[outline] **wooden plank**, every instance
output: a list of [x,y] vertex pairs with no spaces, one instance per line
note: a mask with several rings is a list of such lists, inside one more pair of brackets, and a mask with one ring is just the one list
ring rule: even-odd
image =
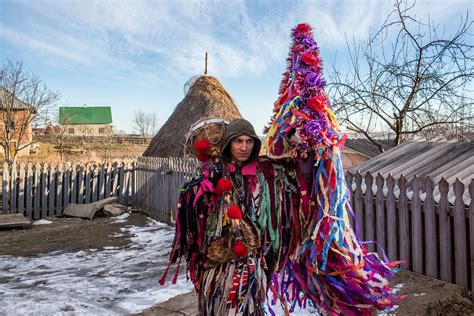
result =
[[48,201],[48,212],[47,216],[54,216],[55,204],[56,181],[56,164],[52,163],[49,170],[49,180]]
[[124,205],[128,206],[130,202],[130,184],[131,178],[132,166],[130,162],[128,161],[125,166],[124,168],[123,181],[123,194],[122,198],[123,202]]
[[132,166],[131,181],[131,195],[133,200],[133,204],[136,206],[138,205],[137,200],[137,182],[138,166],[138,162],[133,162]]
[[26,175],[25,168],[25,164],[21,163],[20,165],[19,174],[19,183],[18,188],[19,186],[18,193],[18,213],[25,215],[24,213],[25,211],[25,179]]
[[425,181],[425,187],[426,195],[424,204],[425,226],[425,244],[426,250],[425,254],[426,260],[426,275],[436,278],[438,277],[438,256],[437,245],[436,222],[436,213],[435,202],[433,196],[434,185],[432,180],[428,176]]
[[408,212],[408,201],[406,193],[406,181],[404,175],[401,175],[399,182],[399,189],[400,191],[398,204],[399,214],[399,231],[400,245],[399,243],[400,251],[400,259],[406,261],[402,266],[409,269],[411,268],[410,251],[410,236]]
[[398,249],[397,244],[398,240],[397,233],[397,220],[396,211],[394,190],[395,184],[395,180],[390,173],[387,178],[387,198],[386,202],[387,214],[387,248],[388,256],[390,261],[398,260]]
[[376,237],[377,241],[382,248],[383,249],[378,249],[379,256],[382,256],[385,249],[387,249],[386,234],[387,225],[385,213],[385,198],[383,188],[384,190],[384,180],[383,176],[379,173],[376,178],[376,184],[377,188],[376,197]]
[[99,200],[99,190],[98,183],[99,185],[98,176],[98,168],[97,164],[94,164],[92,168],[92,174],[91,172],[92,180],[92,188],[91,190],[92,194],[91,198],[91,202],[97,202],[95,201]]
[[119,183],[118,190],[119,203],[125,204],[124,203],[124,196],[125,192],[124,188],[125,182],[125,169],[126,167],[123,161],[120,164],[118,174],[119,181],[117,182]]
[[85,167],[85,174],[84,199],[84,203],[87,204],[91,202],[92,188],[91,189],[92,174],[91,165],[88,163]]
[[4,214],[0,215],[0,228],[25,227],[27,227],[31,225],[31,220],[25,217],[24,215],[20,214]]
[[33,214],[34,214],[33,218],[36,219],[41,218],[40,210],[41,210],[40,204],[41,196],[41,165],[37,162],[34,169],[34,189],[33,196],[34,194],[33,207]]
[[455,277],[455,283],[466,288],[468,287],[467,258],[466,222],[464,207],[463,195],[464,191],[464,184],[457,178],[453,186],[455,195],[454,216],[454,239]]
[[78,187],[77,194],[77,204],[84,204],[85,199],[84,192],[85,182],[84,184],[85,176],[85,169],[84,165],[80,164],[78,167],[77,174],[77,189]]
[[73,165],[71,169],[71,198],[70,203],[78,203],[77,195],[78,193],[78,169],[77,171],[78,166],[77,165]]
[[422,214],[421,210],[420,187],[420,179],[416,174],[412,181],[412,191],[413,193],[411,202],[412,236],[412,268],[414,272],[422,274],[423,272],[423,251],[422,246],[423,242],[422,235]]
[[11,169],[9,185],[10,191],[10,199],[9,212],[12,213],[17,213],[18,211],[18,185],[19,181],[18,176],[18,167],[15,161],[12,165],[12,169]]
[[9,167],[8,165],[5,161],[3,165],[2,182],[2,213],[6,213],[10,211],[9,207],[10,187],[10,176]]
[[65,164],[64,171],[63,193],[63,204],[64,210],[71,202],[71,163],[68,162]]
[[[372,188],[373,184],[373,177],[370,173],[366,173],[365,178],[366,189],[365,194],[365,239],[368,241],[375,241],[375,224],[374,219],[375,221],[374,206],[374,196]],[[368,244],[367,247],[368,251],[373,252],[374,250],[374,244]]]
[[41,213],[40,217],[42,218],[46,218],[48,213],[48,204],[49,182],[49,178],[48,167],[49,167],[47,163],[43,163],[41,170]]
[[99,199],[100,200],[101,200],[105,198],[105,172],[106,172],[104,163],[99,167],[98,183]]
[[56,185],[56,205],[54,215],[61,215],[63,212],[63,177],[64,165],[61,163],[59,163],[57,168]]
[[359,237],[360,239],[365,240],[364,232],[363,213],[363,204],[362,187],[361,189],[362,182],[362,178],[361,174],[357,171],[354,177],[354,181],[356,185],[355,192],[354,211],[356,218],[356,233]]
[[438,185],[440,193],[440,198],[438,211],[439,213],[439,229],[440,251],[440,272],[441,280],[448,282],[452,282],[453,278],[452,277],[451,269],[452,255],[451,246],[452,242],[451,231],[451,218],[448,214],[448,196],[449,184],[443,176]]
[[[470,257],[471,287],[471,293],[473,293],[474,291],[474,178],[469,185],[469,192],[471,200],[470,204],[469,213],[469,229],[470,249]],[[474,302],[474,294],[471,294],[471,298]]]
[[112,177],[112,174],[113,170],[111,167],[110,163],[107,163],[106,171],[105,176],[106,176],[105,181],[105,198],[107,198],[111,196]]
[[112,175],[112,179],[111,196],[117,196],[118,180],[118,162],[114,162],[113,164]]
[[33,167],[32,163],[28,163],[26,167],[25,189],[25,216],[30,219],[33,219],[32,213],[33,207],[33,175],[34,177]]

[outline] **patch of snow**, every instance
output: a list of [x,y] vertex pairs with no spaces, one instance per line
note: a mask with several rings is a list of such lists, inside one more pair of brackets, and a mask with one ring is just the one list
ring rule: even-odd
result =
[[[162,287],[158,282],[166,267],[174,235],[174,228],[150,219],[145,227],[127,226],[122,228],[123,233],[132,234],[131,243],[124,248],[108,247],[102,250],[93,249],[71,253],[55,252],[37,257],[22,257],[0,256],[0,295],[2,299],[0,306],[0,315],[53,314],[121,315],[139,312],[156,304],[165,301],[174,296],[192,291],[192,282],[186,282],[184,267],[181,267],[181,272],[176,285],[172,285],[170,280]],[[171,266],[170,274],[174,273],[176,266]]]
[[128,217],[130,216],[130,213],[126,212],[118,216],[112,217],[111,217],[110,221],[114,223],[122,223],[126,222]]
[[413,293],[413,294],[415,297],[422,296],[426,295],[426,293],[422,293],[418,294],[417,293]]
[[400,291],[405,285],[404,283],[399,283],[401,284],[397,284],[393,287],[392,292],[392,293],[396,293]]
[[44,219],[40,219],[42,220],[38,220],[34,222],[33,221],[33,225],[44,225],[51,224],[52,222],[52,221]]

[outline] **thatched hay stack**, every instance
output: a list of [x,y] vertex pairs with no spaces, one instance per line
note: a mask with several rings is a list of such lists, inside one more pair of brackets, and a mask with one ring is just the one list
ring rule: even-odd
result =
[[195,80],[184,99],[178,104],[174,111],[152,140],[150,144],[142,156],[171,157],[183,157],[185,153],[185,135],[189,129],[192,123],[203,117],[217,117],[225,119],[229,121],[238,118],[242,117],[231,97],[218,80],[211,76],[201,76]]

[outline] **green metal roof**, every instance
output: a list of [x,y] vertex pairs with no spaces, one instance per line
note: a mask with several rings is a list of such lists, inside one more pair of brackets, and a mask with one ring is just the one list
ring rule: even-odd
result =
[[94,106],[90,107],[84,106],[78,107],[59,107],[59,123],[62,124],[111,124],[112,122],[111,108],[106,106]]

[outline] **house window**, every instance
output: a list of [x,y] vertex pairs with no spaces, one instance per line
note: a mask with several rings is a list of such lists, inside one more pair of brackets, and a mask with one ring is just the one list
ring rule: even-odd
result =
[[68,131],[69,134],[74,134],[74,128],[69,128]]
[[99,134],[105,134],[105,128],[99,128]]
[[5,124],[5,129],[7,133],[14,131],[15,127],[15,122],[13,118],[7,118]]

